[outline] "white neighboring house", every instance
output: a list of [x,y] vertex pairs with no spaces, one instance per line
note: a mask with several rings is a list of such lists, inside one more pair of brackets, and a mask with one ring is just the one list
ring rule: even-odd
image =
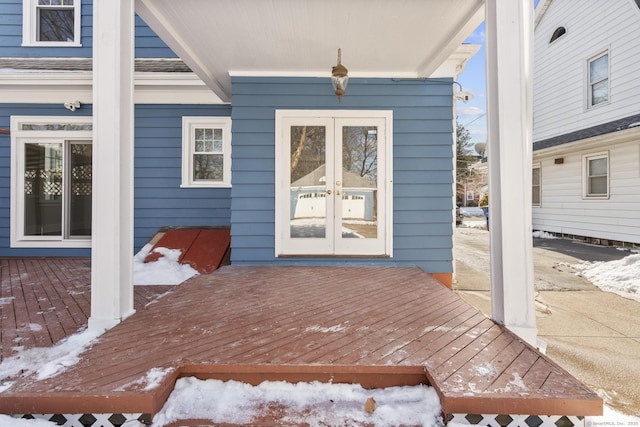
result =
[[541,0],[536,9],[534,51],[533,204],[533,228],[606,245],[623,243],[640,244],[640,42],[640,0]]

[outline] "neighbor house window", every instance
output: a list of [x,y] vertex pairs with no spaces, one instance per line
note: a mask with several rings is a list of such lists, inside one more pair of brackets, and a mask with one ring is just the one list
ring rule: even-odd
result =
[[466,195],[466,200],[469,201],[473,201],[474,199],[474,191],[472,190],[467,190]]
[[584,186],[585,190],[584,195],[588,198],[607,198],[609,195],[609,162],[608,153],[599,153],[595,154],[584,156],[584,169],[585,181]]
[[231,187],[231,119],[227,117],[183,117],[182,187]]
[[80,46],[80,0],[23,0],[23,46],[30,46],[44,45],[49,46]]
[[532,173],[532,206],[540,206],[541,200],[541,169],[539,164],[533,166]]
[[11,139],[12,143],[11,160],[12,174],[11,247],[90,247],[92,214],[92,142],[91,117],[74,118],[71,122],[68,118],[56,117],[30,117],[14,116],[11,120]]
[[609,56],[608,52],[605,52],[596,57],[589,60],[588,65],[588,107],[596,106],[605,103],[609,102]]

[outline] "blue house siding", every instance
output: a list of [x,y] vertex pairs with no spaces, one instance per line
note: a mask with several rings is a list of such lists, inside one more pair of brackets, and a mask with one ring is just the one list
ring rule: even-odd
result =
[[[45,46],[29,47],[22,47],[22,26],[23,4],[22,0],[0,0],[0,57],[57,57],[61,58],[78,57],[88,58],[92,56],[92,48],[93,0],[81,0],[81,47],[49,47]],[[135,56],[139,58],[175,58],[176,54],[148,27],[141,18],[136,15],[135,20]]]
[[135,196],[134,217],[135,234],[134,247],[136,252],[146,244],[159,228],[165,226],[230,226],[230,188],[181,188],[182,158],[182,116],[229,116],[231,108],[225,105],[136,105],[134,192]]
[[[9,134],[0,134],[0,257],[28,257],[32,256],[51,257],[84,257],[90,254],[89,248],[66,248],[62,249],[52,248],[10,248],[10,208],[11,204],[10,195],[11,153],[11,140]],[[72,112],[64,108],[63,104],[0,104],[0,129],[10,129],[10,116],[58,116],[67,117],[90,116],[92,112],[91,105],[84,104],[81,109]]]
[[[137,105],[136,109],[135,142],[135,156],[134,245],[137,252],[162,226],[230,226],[230,190],[213,188],[181,188],[182,142],[182,116],[230,116],[230,107],[223,105],[210,106],[204,105]],[[69,257],[90,255],[90,249],[45,248],[10,248],[10,196],[11,150],[10,135],[0,134],[0,257],[42,256]],[[84,104],[81,109],[71,112],[59,104],[0,104],[0,129],[10,129],[10,115],[57,116],[75,117],[92,115],[91,105]]]
[[0,3],[0,56],[9,56],[5,53],[15,48],[20,46],[22,42],[22,3],[14,0],[2,0]]
[[153,31],[137,14],[135,17],[135,58],[175,58],[177,56]]
[[[304,78],[263,78],[235,77],[233,81],[233,178],[231,215],[232,245],[232,264],[322,265],[381,264],[407,266],[419,266],[429,272],[452,273],[453,150],[452,81],[448,79],[426,80],[351,79],[345,96],[339,105],[328,79]],[[371,109],[394,110],[393,156],[394,170],[394,258],[275,258],[275,145],[275,109]]]

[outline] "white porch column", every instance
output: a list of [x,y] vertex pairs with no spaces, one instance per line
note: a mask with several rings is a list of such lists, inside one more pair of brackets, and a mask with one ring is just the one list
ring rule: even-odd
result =
[[537,336],[534,299],[534,278],[533,274],[531,213],[532,147],[532,73],[533,7],[532,0],[486,0],[486,38],[488,118],[489,210],[492,318],[535,346]]
[[134,0],[100,0],[93,3],[93,179],[92,230],[92,284],[90,328],[102,330],[112,327],[133,313],[133,135],[133,104]]

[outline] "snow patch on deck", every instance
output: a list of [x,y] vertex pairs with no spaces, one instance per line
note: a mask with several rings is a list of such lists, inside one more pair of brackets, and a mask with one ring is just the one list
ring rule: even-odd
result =
[[316,332],[327,333],[342,332],[346,330],[348,326],[344,326],[341,324],[340,324],[328,327],[324,327],[319,325],[315,325],[305,328],[305,332]]

